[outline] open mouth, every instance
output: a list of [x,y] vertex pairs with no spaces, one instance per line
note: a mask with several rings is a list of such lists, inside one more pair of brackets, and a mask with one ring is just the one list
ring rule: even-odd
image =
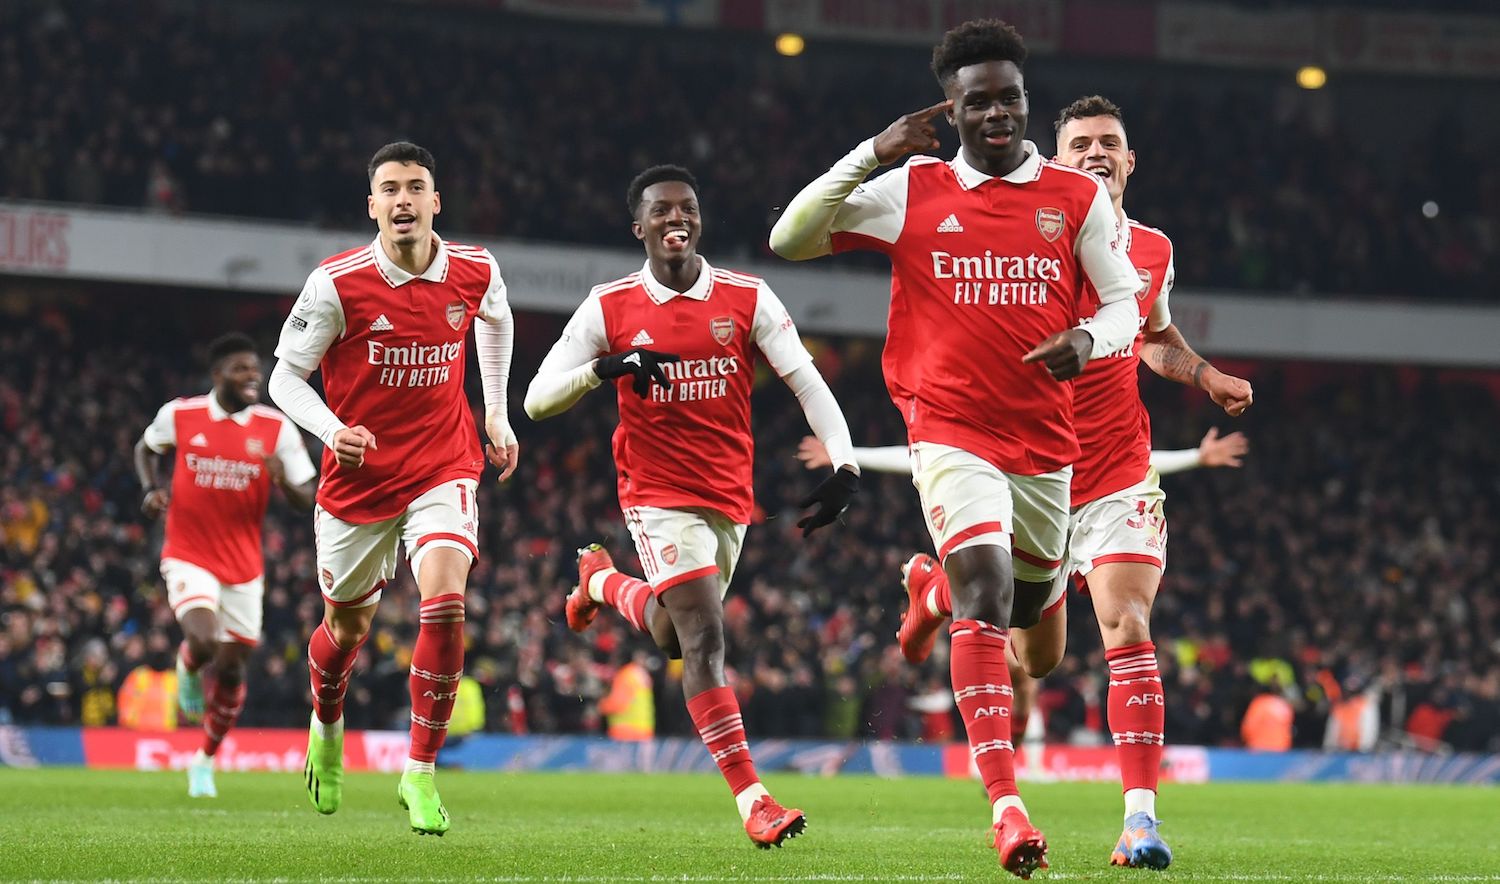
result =
[[242,399],[246,401],[258,401],[260,386],[260,381],[251,381],[240,386],[239,391]]
[[408,213],[396,215],[392,217],[392,226],[394,230],[400,233],[409,233],[414,229],[416,222],[416,216]]
[[1112,168],[1105,164],[1093,164],[1084,166],[1084,170],[1096,175],[1102,179],[1107,180],[1112,177]]
[[984,132],[981,136],[985,143],[992,146],[1001,147],[1009,145],[1011,142],[1014,134],[1013,130],[1007,129],[997,129]]
[[671,249],[679,250],[687,248],[690,238],[688,231],[679,229],[669,231],[661,238],[664,245]]

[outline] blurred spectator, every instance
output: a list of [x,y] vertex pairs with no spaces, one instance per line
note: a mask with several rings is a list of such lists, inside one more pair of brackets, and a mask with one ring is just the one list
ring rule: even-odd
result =
[[[435,152],[448,232],[618,245],[629,223],[621,199],[625,182],[652,162],[683,162],[695,170],[714,214],[704,220],[708,244],[722,258],[763,254],[771,214],[805,183],[905,110],[930,104],[937,95],[922,46],[824,46],[794,60],[773,56],[762,34],[634,28],[623,41],[615,27],[557,23],[430,4],[417,17],[402,3],[361,3],[358,16],[323,4],[119,3],[102,0],[15,0],[0,7],[0,137],[7,150],[0,197],[59,200],[257,217],[365,229],[363,169],[383,142],[409,136]],[[1037,58],[1030,64],[1031,137],[1049,151],[1054,111],[1081,94],[1104,91],[1125,108],[1132,144],[1141,152],[1131,213],[1173,234],[1181,286],[1489,299],[1500,289],[1500,169],[1485,161],[1486,139],[1463,129],[1481,86],[1433,90],[1448,103],[1430,141],[1389,143],[1390,132],[1355,109],[1335,122],[1316,104],[1287,97],[1250,72],[1209,90],[1162,85],[1182,69],[1163,66],[1155,77],[1122,76],[1112,61]],[[1384,82],[1345,75],[1339,88],[1373,103],[1385,99]],[[421,58],[392,81],[393,58]],[[956,140],[944,127],[945,156]]]
[[1284,690],[1279,679],[1273,676],[1251,702],[1244,715],[1241,726],[1241,736],[1243,744],[1247,749],[1269,751],[1283,751],[1292,748],[1293,736],[1294,707],[1283,694]]

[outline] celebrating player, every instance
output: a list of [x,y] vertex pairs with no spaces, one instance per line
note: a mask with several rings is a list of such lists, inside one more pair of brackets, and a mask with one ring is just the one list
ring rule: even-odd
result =
[[[1099,96],[1089,96],[1063,109],[1057,123],[1060,159],[1101,177],[1127,233],[1126,248],[1146,287],[1137,298],[1140,331],[1134,342],[1090,364],[1076,383],[1075,420],[1081,451],[1073,477],[1067,565],[1056,582],[1044,620],[1024,633],[1016,657],[1031,677],[1045,675],[1062,659],[1067,631],[1061,601],[1068,575],[1077,575],[1093,600],[1109,667],[1108,718],[1119,758],[1125,796],[1125,829],[1111,857],[1111,864],[1165,868],[1173,856],[1157,830],[1155,800],[1164,736],[1164,699],[1148,620],[1165,562],[1166,530],[1164,499],[1150,446],[1150,418],[1138,394],[1138,358],[1163,377],[1201,388],[1232,417],[1242,414],[1254,398],[1248,381],[1222,373],[1191,350],[1171,321],[1168,299],[1174,279],[1171,243],[1162,232],[1126,218],[1122,196],[1135,164],[1118,106]],[[902,569],[910,603],[898,635],[907,658],[920,661],[930,652],[935,632],[951,609],[949,584],[926,556],[919,553]],[[1220,440],[1214,431],[1202,441],[1208,457],[1236,467],[1245,445],[1238,433]],[[1086,292],[1085,314],[1097,307],[1094,292]],[[1182,453],[1168,452],[1160,460],[1183,462]]]
[[[308,651],[314,704],[304,778],[310,799],[321,814],[337,812],[342,799],[343,704],[348,680],[387,581],[394,576],[403,546],[420,592],[419,628],[410,669],[411,720],[409,756],[397,792],[414,832],[442,835],[451,825],[434,783],[434,758],[444,739],[462,674],[465,581],[478,552],[477,482],[484,464],[463,385],[467,331],[473,323],[484,392],[489,459],[506,480],[515,469],[519,451],[507,417],[506,391],[514,323],[498,266],[488,250],[444,241],[432,231],[433,218],[441,209],[431,153],[414,144],[397,141],[378,150],[369,164],[368,212],[380,229],[372,244],[328,258],[311,273],[283,328],[270,390],[285,412],[326,445],[314,527],[325,618],[311,638]],[[320,367],[327,405],[306,380]]]
[[586,630],[603,604],[616,608],[633,627],[649,634],[670,656],[684,659],[683,686],[691,718],[732,791],[749,838],[759,847],[779,846],[805,829],[804,813],[777,804],[757,778],[737,700],[724,677],[723,599],[733,574],[753,507],[750,397],[758,352],[794,392],[836,470],[799,504],[818,508],[798,523],[805,535],[837,518],[857,490],[858,477],[845,418],[778,298],[762,279],[712,267],[696,252],[703,221],[694,177],[680,166],[655,166],[635,177],[626,194],[634,234],[644,245],[648,260],[639,272],[593,288],[543,362],[526,395],[526,411],[536,420],[563,412],[604,381],[615,381],[620,422],[613,439],[620,502],[647,580],[617,572],[607,552],[597,544],[579,552],[579,584],[567,600],[566,617],[572,630]]
[[[298,431],[281,413],[260,404],[261,362],[250,337],[231,332],[210,343],[209,356],[213,388],[207,395],[174,400],[163,405],[134,448],[136,470],[145,492],[142,509],[151,520],[168,513],[160,566],[171,606],[185,634],[177,656],[178,703],[186,715],[196,717],[206,710],[201,670],[210,665],[215,675],[204,718],[205,740],[188,767],[190,797],[215,797],[214,756],[240,714],[246,696],[244,662],[260,637],[264,588],[261,530],[273,483],[281,488],[294,507],[311,510],[315,470]],[[159,467],[160,456],[176,449],[170,490],[163,486]]]
[[[968,22],[947,33],[934,51],[932,66],[947,99],[900,118],[875,138],[865,141],[795,197],[771,233],[772,249],[797,261],[851,248],[883,251],[892,261],[892,294],[883,367],[888,391],[907,423],[914,473],[930,534],[953,587],[951,682],[991,804],[995,844],[1002,867],[1024,878],[1046,864],[1044,835],[1032,825],[1015,786],[1009,715],[1012,691],[1005,662],[1009,627],[1037,624],[1063,557],[1072,464],[1079,452],[1072,425],[1072,390],[1060,381],[1078,376],[1087,361],[1128,345],[1137,328],[1137,274],[1117,245],[1119,226],[1099,178],[1044,159],[1024,136],[1029,113],[1022,70],[1027,53],[1020,35],[1000,21]],[[962,149],[949,163],[923,155],[861,187],[869,172],[913,153],[938,148],[933,121],[940,113],[957,129]],[[1083,278],[1093,282],[1103,304],[1088,329],[1073,327]]]

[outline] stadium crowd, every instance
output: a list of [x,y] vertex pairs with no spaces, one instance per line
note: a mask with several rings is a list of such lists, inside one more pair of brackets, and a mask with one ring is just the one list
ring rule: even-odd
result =
[[[1256,383],[1258,406],[1240,423],[1255,445],[1245,468],[1169,477],[1170,562],[1155,618],[1172,744],[1237,745],[1245,707],[1258,695],[1280,696],[1296,713],[1296,745],[1322,745],[1329,716],[1353,697],[1373,705],[1385,739],[1426,747],[1500,751],[1500,597],[1493,574],[1500,542],[1500,456],[1486,434],[1500,419],[1500,385],[1493,376],[1451,377],[1417,369],[1239,365]],[[113,724],[118,688],[137,665],[169,670],[179,634],[156,571],[161,528],[142,519],[130,448],[163,400],[206,391],[208,381],[193,347],[234,324],[254,333],[268,352],[286,304],[266,299],[210,303],[187,296],[140,292],[128,299],[29,298],[11,291],[0,305],[0,595],[0,723]],[[757,391],[758,512],[727,605],[728,661],[753,737],[940,738],[957,732],[947,707],[945,642],[923,668],[905,665],[892,639],[904,600],[897,567],[911,553],[928,547],[914,491],[903,477],[868,475],[844,526],[801,540],[792,505],[814,481],[791,456],[804,429],[799,409],[779,383],[762,383]],[[523,468],[505,487],[483,486],[482,558],[470,579],[467,670],[484,688],[487,730],[596,733],[611,673],[646,643],[609,611],[582,637],[564,626],[561,603],[575,579],[574,548],[602,539],[625,569],[640,573],[619,515],[608,451],[614,408],[603,393],[563,417],[535,425],[518,416]],[[264,639],[252,658],[244,726],[302,726],[308,718],[305,646],[320,613],[309,519],[273,503],[266,537],[267,591]],[[355,675],[347,712],[351,727],[404,727],[407,668],[415,627],[416,589],[405,572],[388,594]],[[1045,682],[1042,704],[1050,739],[1102,743],[1103,659],[1087,599],[1071,598],[1070,658]],[[861,445],[900,441],[901,427],[878,382],[878,343],[817,341],[814,349]],[[1159,447],[1187,447],[1221,417],[1195,392],[1153,380],[1147,384]],[[523,385],[562,323],[558,316],[519,316],[515,384]],[[671,666],[655,670],[658,734],[692,733]]]
[[[373,148],[400,134],[436,151],[446,231],[573,242],[615,242],[625,226],[618,190],[638,169],[658,161],[684,162],[703,180],[717,255],[761,255],[771,213],[806,181],[903,112],[929,105],[936,93],[923,53],[913,48],[824,45],[796,60],[777,58],[759,34],[641,29],[620,41],[616,31],[411,4],[363,5],[354,17],[337,5],[107,3],[102,0],[25,0],[0,7],[0,141],[8,158],[0,172],[0,197],[238,215],[351,228],[364,226],[362,168]],[[1481,160],[1486,139],[1460,125],[1467,111],[1459,97],[1429,141],[1388,144],[1391,133],[1368,119],[1339,119],[1323,104],[1248,75],[1229,95],[1153,85],[1164,78],[1110,79],[1107,63],[1037,60],[1030,83],[1031,137],[1050,150],[1053,111],[1084,92],[1103,91],[1122,105],[1141,160],[1130,208],[1176,238],[1178,280],[1197,287],[1485,300],[1500,288],[1500,170]],[[1414,151],[1432,161],[1403,162]]]

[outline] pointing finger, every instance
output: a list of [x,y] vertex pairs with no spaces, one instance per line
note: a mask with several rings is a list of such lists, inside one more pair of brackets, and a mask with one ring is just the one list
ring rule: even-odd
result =
[[930,106],[911,115],[916,119],[921,120],[929,120],[941,112],[951,109],[953,104],[951,100],[946,99],[938,103]]

